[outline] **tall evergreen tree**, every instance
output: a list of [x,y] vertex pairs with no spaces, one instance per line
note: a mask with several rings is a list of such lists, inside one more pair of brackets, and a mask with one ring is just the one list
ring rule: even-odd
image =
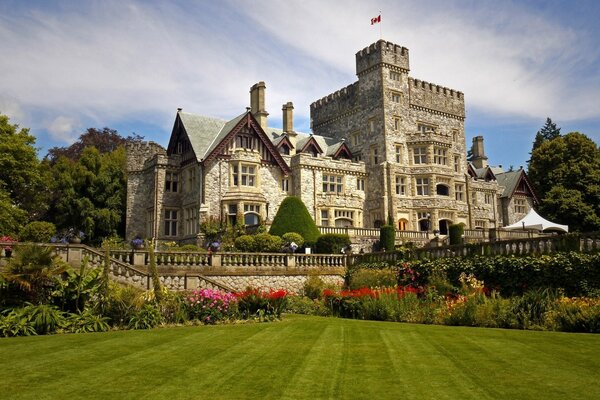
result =
[[[560,137],[560,132],[561,128],[556,125],[551,119],[552,118],[547,117],[545,125],[537,132],[533,143],[531,155],[532,155],[533,151],[539,147],[543,143],[550,140]],[[528,164],[529,164],[531,160],[528,160]]]

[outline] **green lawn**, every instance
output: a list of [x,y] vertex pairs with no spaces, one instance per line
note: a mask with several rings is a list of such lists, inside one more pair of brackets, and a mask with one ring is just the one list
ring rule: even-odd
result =
[[226,398],[319,399],[324,398],[413,399],[600,399],[600,335],[540,332],[418,325],[298,316],[286,316],[283,322],[217,326],[183,327],[145,331],[124,331],[96,334],[76,334],[0,339],[0,399],[203,399]]

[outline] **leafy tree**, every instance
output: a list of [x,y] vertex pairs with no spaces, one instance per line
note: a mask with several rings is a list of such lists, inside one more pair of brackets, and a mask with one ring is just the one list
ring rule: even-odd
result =
[[74,161],[66,157],[60,157],[52,167],[52,171],[54,186],[54,197],[51,208],[51,215],[59,230],[74,227],[80,229],[94,242],[99,242],[103,238],[119,234],[124,235],[126,199],[126,181],[125,170],[126,156],[124,147],[120,146],[112,152],[102,154],[94,147],[87,147],[83,152],[78,160]]
[[83,154],[85,149],[89,147],[95,147],[101,153],[109,153],[114,151],[121,146],[124,146],[127,142],[136,141],[140,141],[144,138],[135,133],[125,138],[120,135],[116,130],[106,127],[102,129],[89,128],[79,137],[78,141],[67,147],[53,147],[48,152],[48,157],[51,163],[55,163],[60,157],[65,157],[71,160],[76,161],[80,159]]
[[289,232],[295,232],[299,234],[309,243],[315,243],[320,233],[315,223],[301,199],[297,197],[289,196],[284,199],[280,206],[271,226],[269,233],[273,235],[281,236]]
[[27,212],[16,206],[15,206],[10,197],[9,194],[0,187],[0,236],[7,235],[15,238],[21,227],[27,220]]
[[[562,128],[557,127],[555,123],[548,117],[545,124],[536,134],[532,149],[531,155],[535,149],[536,149],[543,143],[560,137],[560,129]],[[528,163],[531,161],[529,159]]]
[[1,210],[12,210],[15,214],[7,224],[13,232],[21,224],[25,222],[23,216],[28,215],[30,219],[37,219],[45,210],[47,202],[48,191],[45,184],[48,180],[37,156],[37,151],[35,147],[35,137],[29,134],[29,130],[25,128],[19,129],[18,125],[10,124],[8,116],[0,115],[0,193],[0,214],[5,213]]
[[560,136],[544,142],[537,148],[532,151],[528,174],[541,200],[540,210],[543,215],[558,222],[569,225],[573,230],[586,231],[600,229],[600,172],[600,150],[595,142],[582,133],[572,132],[564,136]]

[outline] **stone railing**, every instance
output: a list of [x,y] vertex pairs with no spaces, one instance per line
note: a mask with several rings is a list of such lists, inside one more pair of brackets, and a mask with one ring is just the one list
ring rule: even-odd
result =
[[369,262],[385,262],[394,263],[401,260],[418,259],[428,259],[454,256],[495,255],[515,255],[546,254],[561,251],[580,251],[585,252],[600,251],[600,233],[589,233],[589,234],[555,235],[523,239],[507,240],[459,245],[417,248],[405,250],[401,252],[375,253],[356,255],[350,255],[348,259],[348,265]]
[[[346,227],[340,227],[318,226],[318,228],[321,234],[346,234],[351,237],[372,237],[379,238],[380,234],[380,228],[368,228]],[[406,231],[396,230],[396,238],[403,239],[426,240],[434,235],[430,232],[422,231]]]

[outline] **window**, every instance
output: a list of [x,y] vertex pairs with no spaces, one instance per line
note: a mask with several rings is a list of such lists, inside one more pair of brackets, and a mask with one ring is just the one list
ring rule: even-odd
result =
[[165,185],[165,191],[167,192],[171,192],[176,193],[178,190],[178,174],[175,172],[166,172]]
[[400,129],[400,125],[401,119],[400,117],[394,117],[394,128],[395,130],[399,130]]
[[402,161],[402,145],[396,144],[395,147],[395,157],[396,163],[401,163]]
[[417,147],[413,148],[413,156],[414,164],[426,164],[427,162],[427,148],[425,147]]
[[436,187],[436,194],[440,196],[449,196],[449,188],[447,185],[441,184],[437,184]]
[[321,225],[324,226],[328,226],[329,224],[329,217],[328,210],[321,210]]
[[458,140],[458,132],[457,130],[453,130],[452,133],[453,142],[457,142]]
[[354,132],[351,136],[351,142],[353,146],[358,146],[360,143],[361,145],[361,136],[360,132]]
[[461,184],[456,184],[455,187],[455,199],[458,201],[464,201],[464,186]]
[[405,219],[400,219],[398,222],[398,230],[403,231],[407,230],[407,225],[408,221]]
[[514,202],[514,207],[515,213],[519,213],[523,214],[526,213],[526,200],[524,199],[515,199]]
[[236,147],[239,148],[252,149],[254,145],[254,138],[250,136],[243,135],[239,135],[237,136],[236,137]]
[[472,204],[478,204],[477,193],[478,192],[473,191],[471,194],[471,200]]
[[190,192],[194,190],[196,186],[196,169],[192,167],[193,168],[188,169],[187,173],[187,177],[186,188],[188,192]]
[[475,220],[475,229],[481,230],[485,229],[485,221],[483,220]]
[[287,178],[283,178],[281,182],[281,185],[282,191],[287,192],[289,191],[289,179]]
[[259,204],[244,204],[244,224],[247,225],[259,225],[260,206]]
[[373,133],[375,130],[375,122],[372,118],[370,121],[369,119],[369,129],[370,133]]
[[342,193],[343,189],[343,177],[339,175],[327,175],[323,174],[323,193]]
[[184,231],[186,235],[192,235],[198,233],[198,209],[195,207],[191,207],[184,209],[184,221],[185,219]]
[[371,163],[376,164],[380,163],[379,162],[378,152],[378,148],[376,147],[372,147],[371,150]]
[[390,80],[399,81],[400,79],[400,75],[399,73],[394,71],[390,71],[389,77],[390,75]]
[[334,212],[335,222],[335,226],[338,227],[349,227],[353,226],[353,217],[354,213],[353,211],[345,210],[335,210]]
[[233,186],[256,186],[256,166],[253,165],[240,163],[241,164],[234,164],[232,167],[232,182]]
[[395,190],[397,195],[401,196],[405,196],[406,194],[406,177],[396,176],[395,179]]
[[456,173],[460,172],[460,156],[458,155],[454,155],[454,169]]
[[290,147],[285,143],[279,147],[279,150],[280,154],[289,155],[290,153]]
[[365,180],[361,178],[357,178],[357,189],[361,191],[364,191],[365,189]]
[[418,196],[428,196],[429,194],[429,179],[427,178],[416,178],[416,192]]
[[421,123],[420,122],[417,126],[417,131],[420,133],[430,133],[435,131],[435,126]]
[[172,236],[177,236],[177,228],[178,210],[170,210],[165,210],[164,229],[164,235],[174,237]]
[[484,200],[485,204],[491,205],[492,203],[492,194],[488,193],[485,193],[484,196]]
[[401,93],[393,92],[391,94],[391,101],[395,103],[400,103],[401,101]]
[[146,235],[149,239],[154,237],[154,209],[151,209],[146,211]]
[[447,163],[447,149],[435,148],[434,151],[434,163],[440,165],[446,165]]
[[238,207],[237,203],[233,203],[235,204],[228,204],[227,209],[227,217],[229,221],[230,225],[235,225],[237,222],[237,207]]

